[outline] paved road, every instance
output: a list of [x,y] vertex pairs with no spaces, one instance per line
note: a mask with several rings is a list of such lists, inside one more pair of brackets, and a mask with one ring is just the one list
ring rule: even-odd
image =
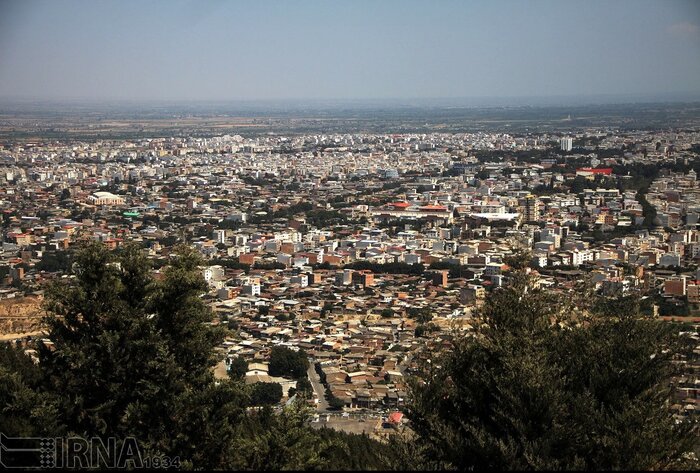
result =
[[319,401],[316,408],[319,413],[323,412],[327,412],[329,408],[329,404],[325,398],[325,389],[322,383],[318,374],[315,370],[314,364],[310,362],[307,372],[308,377],[311,383],[313,389],[316,396]]

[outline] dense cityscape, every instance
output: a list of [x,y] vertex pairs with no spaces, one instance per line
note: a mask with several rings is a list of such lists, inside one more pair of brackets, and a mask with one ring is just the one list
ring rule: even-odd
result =
[[270,471],[699,471],[700,459],[700,3],[693,0],[483,1],[366,0],[338,1],[154,0],[1,0],[0,5],[0,469]]
[[[489,293],[509,280],[511,260],[523,254],[539,286],[561,294],[576,293],[582,280],[602,296],[639,295],[644,313],[693,325],[700,316],[700,240],[697,226],[700,213],[700,129],[689,127],[681,130],[631,131],[589,129],[574,133],[355,134],[271,135],[248,138],[240,135],[129,140],[5,142],[0,152],[3,214],[2,293],[4,339],[31,340],[41,336],[41,307],[45,285],[70,273],[70,255],[82,242],[97,240],[112,249],[137,241],[156,269],[162,266],[177,244],[186,242],[202,256],[201,272],[209,287],[204,298],[227,335],[219,350],[218,376],[228,377],[229,368],[243,360],[245,382],[280,384],[280,404],[294,397],[301,378],[316,412],[314,422],[374,435],[402,426],[400,410],[407,395],[406,378],[418,372],[421,363],[458,331],[472,331],[473,315]],[[274,347],[304,352],[309,360],[308,378],[283,377],[269,361]],[[693,373],[679,382],[673,409],[678,417],[694,413],[697,394]]]

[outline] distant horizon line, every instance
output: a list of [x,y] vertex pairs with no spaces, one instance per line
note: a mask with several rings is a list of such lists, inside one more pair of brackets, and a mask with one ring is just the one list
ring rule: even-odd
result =
[[129,105],[158,106],[237,105],[293,106],[316,105],[332,106],[355,105],[389,105],[401,107],[449,107],[462,108],[481,107],[566,106],[644,104],[663,103],[693,103],[700,102],[700,92],[643,93],[620,93],[537,95],[487,96],[435,97],[398,97],[306,98],[224,98],[218,99],[178,98],[60,97],[0,96],[0,106],[17,105],[49,106],[54,105],[89,105],[94,106]]

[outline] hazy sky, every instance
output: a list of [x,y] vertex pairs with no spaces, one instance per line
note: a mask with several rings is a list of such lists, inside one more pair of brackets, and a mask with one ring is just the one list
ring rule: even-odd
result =
[[100,0],[69,1],[0,0],[0,97],[44,98],[221,100],[230,99],[319,99],[540,96],[565,95],[700,93],[700,0],[521,1],[375,0],[316,1]]

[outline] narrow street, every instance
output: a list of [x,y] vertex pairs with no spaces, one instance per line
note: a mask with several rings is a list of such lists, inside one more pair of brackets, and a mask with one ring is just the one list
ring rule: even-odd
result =
[[319,401],[316,408],[318,413],[323,413],[328,412],[329,405],[325,397],[325,390],[324,386],[321,382],[320,377],[316,371],[313,362],[310,361],[310,364],[307,373],[308,377],[313,389],[316,396]]

